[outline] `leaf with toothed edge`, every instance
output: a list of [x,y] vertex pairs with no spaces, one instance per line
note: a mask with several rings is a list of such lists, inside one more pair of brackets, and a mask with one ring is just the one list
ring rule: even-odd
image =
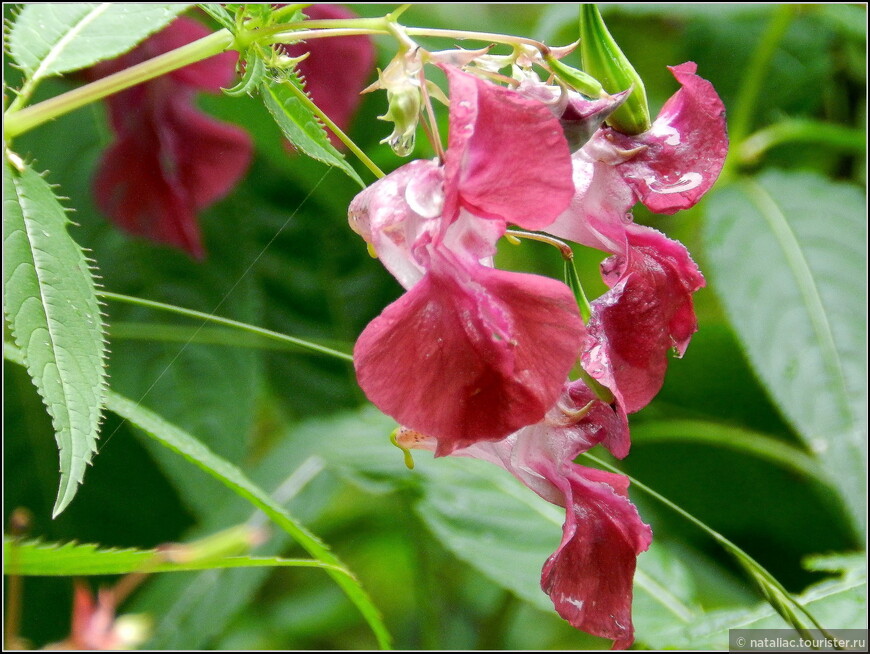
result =
[[95,452],[106,385],[104,327],[90,264],[67,231],[69,219],[48,183],[29,167],[23,166],[17,171],[7,158],[4,163],[3,254],[4,315],[28,371],[51,417],[59,450],[61,479],[53,514],[57,516],[72,500]]
[[[273,567],[315,567],[345,572],[341,567],[315,560],[239,555],[184,559],[186,544],[173,544],[167,548],[145,550],[137,549],[104,549],[95,544],[63,543],[46,543],[35,541],[19,542],[7,537],[4,541],[4,574],[27,576],[81,576],[126,574],[140,572],[156,573],[163,572],[181,572],[211,569]],[[172,555],[174,549],[178,554]]]
[[331,144],[324,128],[314,113],[297,96],[305,93],[298,75],[294,72],[287,74],[287,79],[282,81],[266,81],[260,87],[264,103],[285,136],[293,146],[305,154],[330,166],[339,168],[364,188],[365,184],[353,168],[336,148]]
[[9,35],[8,46],[10,54],[33,81],[91,66],[99,61],[123,54],[151,34],[158,31],[191,5],[180,3],[158,4],[129,3],[32,3],[25,6],[13,24]]

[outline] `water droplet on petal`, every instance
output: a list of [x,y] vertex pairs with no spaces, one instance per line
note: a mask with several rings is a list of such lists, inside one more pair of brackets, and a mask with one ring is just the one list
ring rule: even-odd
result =
[[700,173],[690,172],[682,175],[674,182],[670,182],[666,179],[659,179],[653,176],[644,178],[651,191],[661,194],[667,194],[687,192],[696,188],[702,184],[704,179]]

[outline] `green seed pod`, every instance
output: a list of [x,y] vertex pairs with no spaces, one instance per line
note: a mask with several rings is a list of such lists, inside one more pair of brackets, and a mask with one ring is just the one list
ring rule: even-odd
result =
[[580,12],[580,46],[582,65],[585,71],[600,82],[608,93],[613,94],[632,88],[632,92],[622,105],[608,117],[607,123],[616,130],[628,134],[637,134],[647,131],[651,126],[648,104],[643,82],[607,29],[596,5],[592,4],[582,4]]

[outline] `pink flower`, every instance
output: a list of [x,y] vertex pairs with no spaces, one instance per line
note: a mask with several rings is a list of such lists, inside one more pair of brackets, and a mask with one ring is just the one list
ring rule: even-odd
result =
[[608,127],[601,128],[573,157],[574,164],[573,177],[577,192],[568,209],[546,230],[551,234],[609,252],[622,252],[625,225],[631,220],[629,213],[636,202],[641,201],[653,212],[667,214],[691,207],[709,190],[721,172],[728,146],[724,107],[711,83],[697,76],[695,63],[689,62],[670,68],[683,87],[668,100],[649,131],[634,136],[624,135]]
[[592,315],[587,328],[587,339],[581,361],[589,374],[613,392],[627,412],[635,412],[647,405],[659,391],[663,383],[668,361],[668,354],[672,349],[679,356],[683,355],[697,326],[693,305],[692,294],[705,285],[704,278],[683,245],[648,227],[628,225],[625,232],[627,246],[624,251],[602,262],[602,274],[610,290],[592,303]]
[[[250,162],[252,145],[249,136],[238,127],[214,120],[195,108],[194,99],[198,90],[217,94],[222,87],[231,86],[235,71],[235,54],[224,53],[108,97],[109,119],[116,138],[103,155],[96,175],[94,189],[98,207],[115,222],[129,232],[180,248],[198,258],[204,255],[196,214],[224,197],[243,176]],[[126,55],[97,65],[87,72],[90,79],[101,78],[208,35],[209,31],[194,20],[181,17]]]
[[624,135],[604,126],[573,157],[573,176],[576,192],[570,206],[546,229],[549,233],[614,254],[602,264],[602,271],[610,291],[592,303],[593,312],[582,357],[583,367],[595,378],[610,389],[628,412],[638,411],[649,403],[662,386],[670,349],[682,356],[696,327],[691,294],[705,285],[704,279],[684,247],[652,229],[632,224],[630,210],[638,200],[655,212],[670,213],[693,206],[714,183],[724,163],[727,147],[724,108],[711,84],[696,75],[694,62],[670,68],[683,87],[667,102],[650,130],[635,136]]
[[143,616],[124,616],[116,618],[116,597],[114,589],[100,588],[96,600],[86,584],[79,580],[75,580],[71,629],[69,637],[62,641],[50,644],[44,649],[55,650],[121,650],[135,648],[147,638],[148,624]]
[[359,383],[373,403],[402,424],[437,438],[439,456],[480,440],[496,440],[541,419],[559,396],[566,377],[578,355],[584,332],[573,295],[563,283],[537,276],[491,269],[496,240],[503,234],[508,222],[532,229],[545,227],[565,208],[572,195],[569,151],[557,119],[540,103],[447,66],[451,100],[449,146],[443,166],[431,161],[412,162],[382,179],[354,198],[349,211],[352,227],[363,236],[408,292],[368,325],[355,345],[354,358]]
[[[631,614],[632,588],[637,556],[649,547],[653,535],[627,497],[628,480],[623,476],[577,465],[572,460],[598,443],[617,449],[628,440],[628,427],[624,412],[597,399],[581,381],[565,385],[559,399],[541,422],[524,428],[497,442],[481,442],[453,451],[453,455],[482,459],[504,468],[548,502],[567,508],[562,540],[556,551],[543,566],[541,587],[551,598],[558,613],[573,626],[598,636],[614,640],[614,648],[627,648],[634,641]],[[436,449],[437,440],[409,430],[400,430],[397,440],[405,448]]]
[[[290,56],[297,57],[308,51],[309,56],[298,64],[297,69],[305,79],[305,87],[312,99],[342,130],[346,130],[360,102],[360,94],[375,69],[375,47],[368,36],[347,36],[343,37],[312,39],[304,44],[283,47]],[[313,4],[304,9],[305,15],[311,20],[357,18],[356,14],[342,6],[330,4]],[[331,135],[334,144],[340,143]]]

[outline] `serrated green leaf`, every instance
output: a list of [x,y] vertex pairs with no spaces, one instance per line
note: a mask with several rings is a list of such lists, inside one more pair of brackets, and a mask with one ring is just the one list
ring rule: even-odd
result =
[[12,27],[9,37],[9,52],[32,81],[88,67],[102,60],[117,56],[131,49],[149,35],[159,30],[188,8],[191,4],[97,3],[36,3],[25,5]]
[[189,434],[164,420],[158,415],[116,393],[108,391],[106,401],[107,408],[129,421],[168,448],[180,454],[189,461],[222,483],[263,512],[276,524],[284,530],[315,558],[334,567],[326,570],[358,609],[370,626],[382,648],[389,648],[391,638],[377,610],[360,584],[334,554],[316,537],[308,531],[266,493],[247,478],[239,468],[215,454]]
[[197,3],[197,6],[210,16],[223,27],[231,30],[231,31],[235,29],[235,23],[233,15],[222,5],[218,3]]
[[265,78],[267,72],[264,60],[258,54],[255,48],[252,48],[247,51],[245,58],[245,71],[240,81],[234,86],[228,89],[222,89],[224,94],[234,97],[245,95],[252,95],[260,86]]
[[811,451],[817,455],[839,489],[859,532],[863,533],[866,505],[866,273],[866,208],[862,193],[857,188],[808,173],[769,172],[756,179],[745,179],[715,193],[708,199],[705,236],[712,279],[755,370],[781,411]]
[[328,165],[339,168],[364,188],[365,184],[339,151],[331,144],[324,129],[313,112],[300,101],[299,94],[304,93],[297,79],[290,78],[282,82],[271,81],[261,84],[261,94],[267,108],[291,144],[305,154]]
[[47,182],[27,166],[19,173],[7,160],[4,164],[3,258],[4,282],[4,314],[28,371],[51,417],[59,450],[61,479],[53,514],[58,515],[72,500],[96,449],[105,385],[105,348],[103,323],[90,267],[81,250],[66,231],[69,220]]
[[8,537],[4,541],[4,574],[28,576],[74,576],[113,575],[135,573],[185,572],[214,569],[274,567],[314,567],[344,571],[342,568],[320,561],[304,559],[287,559],[279,557],[231,556],[185,562],[169,561],[160,550],[120,549],[102,549],[97,544],[23,542],[19,543]]

